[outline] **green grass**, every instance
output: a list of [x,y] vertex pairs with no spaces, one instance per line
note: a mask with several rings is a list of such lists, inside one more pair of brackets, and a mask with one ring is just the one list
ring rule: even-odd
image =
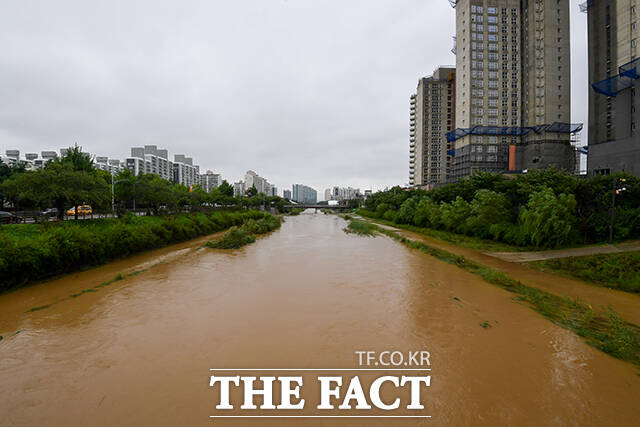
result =
[[277,229],[281,226],[281,217],[270,216],[256,220],[250,219],[246,221],[239,227],[233,227],[226,232],[220,239],[208,242],[203,246],[216,249],[235,249],[256,242],[256,235],[265,234]]
[[216,249],[236,249],[249,244],[254,243],[256,239],[255,235],[241,228],[235,227],[231,227],[219,240],[207,242],[204,246]]
[[406,238],[392,231],[377,227],[378,232],[382,233],[407,246],[459,267],[466,271],[481,277],[487,282],[495,285],[515,294],[515,299],[526,303],[537,312],[546,317],[559,326],[571,330],[585,339],[587,343],[613,356],[640,366],[640,330],[638,326],[625,321],[610,307],[599,312],[595,312],[592,307],[577,300],[548,293],[533,287],[527,286],[503,273],[457,255]]
[[286,215],[292,216],[296,216],[301,214],[305,209],[301,208],[291,208],[286,211]]
[[361,236],[365,236],[369,237],[371,236],[375,236],[375,230],[378,228],[373,224],[368,222],[355,219],[350,219],[348,225],[342,230],[346,233],[351,234],[355,234]]
[[398,224],[394,222],[378,218],[371,214],[371,212],[364,209],[360,209],[356,212],[362,216],[370,219],[376,222],[393,227],[402,229],[426,236],[431,237],[463,247],[480,250],[507,252],[519,252],[535,250],[533,247],[521,247],[508,244],[466,235],[445,231],[419,227],[406,224]]
[[589,256],[562,258],[529,263],[534,268],[556,272],[569,277],[581,280],[597,285],[633,293],[640,293],[640,251],[622,253],[593,255]]
[[218,211],[209,213],[199,213],[164,216],[151,216],[139,217],[128,215],[122,218],[111,218],[76,221],[48,222],[41,224],[23,224],[0,226],[0,293],[34,282],[105,263],[117,258],[210,234],[243,224],[249,220],[259,220],[272,217],[269,213],[258,211]]

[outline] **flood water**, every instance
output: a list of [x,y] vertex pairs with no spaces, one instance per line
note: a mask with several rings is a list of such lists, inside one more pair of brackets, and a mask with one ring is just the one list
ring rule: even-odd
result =
[[[335,216],[307,213],[287,218],[281,229],[242,249],[229,252],[201,248],[202,239],[148,253],[0,296],[0,425],[223,425],[236,426],[289,425],[637,425],[637,404],[640,393],[639,369],[594,349],[572,333],[559,327],[513,299],[513,295],[453,266],[407,248],[385,237],[368,238],[344,234],[345,221]],[[357,350],[430,351],[431,386],[423,390],[424,410],[417,412],[432,418],[283,419],[217,418],[218,389],[209,387],[210,369],[358,369]],[[311,404],[318,393],[311,372],[305,375],[304,396]],[[80,293],[116,276],[140,272],[92,292]],[[381,391],[385,401],[392,401],[397,392],[387,387]],[[382,414],[378,411],[353,411],[341,415]],[[297,414],[318,415],[314,405]],[[274,374],[255,370],[255,376]],[[333,372],[346,377],[356,373]],[[33,307],[48,307],[29,312]]]

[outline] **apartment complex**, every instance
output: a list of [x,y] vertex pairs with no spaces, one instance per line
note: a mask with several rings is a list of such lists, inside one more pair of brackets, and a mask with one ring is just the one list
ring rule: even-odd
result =
[[304,185],[298,184],[294,184],[292,187],[292,200],[299,203],[306,204],[313,204],[317,203],[317,192],[312,188]]
[[588,33],[589,79],[591,86],[589,94],[589,124],[588,173],[592,175],[600,173],[607,174],[620,171],[627,171],[640,176],[640,135],[637,130],[640,123],[640,105],[638,93],[638,83],[640,76],[640,59],[638,55],[640,39],[639,16],[640,0],[589,0],[580,7],[588,14]]
[[283,198],[289,200],[291,200],[292,196],[291,191],[289,190],[284,189],[283,192]]
[[573,171],[575,164],[575,153],[570,143],[571,134],[581,130],[581,125],[570,125],[570,65],[569,2],[565,0],[547,1],[539,0],[450,0],[456,10],[456,129],[447,135],[448,140],[455,143],[451,178],[455,181],[478,171],[503,172],[555,167]]
[[274,186],[271,184],[264,178],[260,176],[255,172],[251,170],[246,172],[245,177],[244,183],[245,191],[252,187],[256,188],[258,193],[263,193],[268,196],[271,196],[273,191]]
[[[9,164],[23,164],[27,170],[42,169],[48,162],[58,158],[58,153],[55,151],[42,151],[39,153],[29,152],[24,154],[24,158],[20,158],[20,150],[11,149],[13,150],[6,150],[4,156],[0,155],[0,161]],[[123,169],[124,165],[119,159],[111,159],[105,156],[94,156],[94,169],[103,170],[112,173],[117,173]],[[68,148],[62,148],[59,153],[62,157],[68,150]]]
[[237,197],[241,197],[244,195],[245,191],[245,187],[244,182],[240,180],[241,181],[236,182],[233,184],[234,196]]
[[409,185],[428,189],[448,182],[450,178],[451,164],[452,159],[450,151],[453,145],[446,137],[447,133],[453,130],[455,123],[455,87],[456,75],[455,68],[447,67],[441,67],[436,70],[432,76],[421,78],[418,83],[416,93],[410,96],[410,168]]
[[209,170],[204,174],[200,174],[200,184],[201,188],[207,192],[211,192],[213,188],[219,187],[221,183],[221,178],[220,174],[216,174]]
[[331,188],[326,189],[324,193],[324,200],[327,201],[333,200],[336,201],[343,201],[355,199],[361,196],[360,190],[349,187],[343,188],[335,186]]
[[154,174],[164,179],[188,186],[200,185],[200,181],[199,166],[193,164],[193,159],[182,154],[176,154],[173,161],[168,160],[168,149],[160,149],[155,145],[146,145],[143,147],[131,147],[131,156],[125,159],[124,164],[135,176],[142,174]]

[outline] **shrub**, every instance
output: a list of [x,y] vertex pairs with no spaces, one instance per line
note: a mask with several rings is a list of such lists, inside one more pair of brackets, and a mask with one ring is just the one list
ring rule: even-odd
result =
[[532,194],[525,208],[520,212],[520,220],[522,224],[522,232],[526,241],[536,247],[556,247],[568,243],[574,233],[573,220],[575,214],[576,202],[573,195],[560,194],[557,198],[550,188],[545,188]]
[[442,203],[440,207],[441,217],[441,222],[447,230],[462,233],[466,231],[467,227],[466,222],[471,213],[471,207],[462,197],[458,196],[452,203]]
[[415,216],[417,203],[415,198],[410,198],[403,202],[398,211],[395,221],[401,224],[412,224],[414,216]]
[[508,224],[511,220],[510,204],[506,196],[487,189],[482,189],[477,191],[474,198],[470,204],[470,215],[466,221],[470,233],[476,236],[486,238],[490,237],[499,238],[502,233],[502,227],[493,227],[493,233],[490,227],[502,224]]
[[225,233],[222,238],[216,241],[206,243],[205,246],[218,249],[236,249],[256,241],[256,237],[248,231],[238,227],[234,226]]
[[73,271],[88,266],[98,265],[130,254],[186,240],[225,229],[235,225],[239,227],[246,219],[259,223],[255,228],[270,229],[279,225],[280,220],[267,213],[258,211],[230,212],[219,212],[190,214],[162,217],[138,217],[128,213],[121,218],[69,221],[39,225],[35,224],[25,224],[0,228],[0,292],[33,281]]

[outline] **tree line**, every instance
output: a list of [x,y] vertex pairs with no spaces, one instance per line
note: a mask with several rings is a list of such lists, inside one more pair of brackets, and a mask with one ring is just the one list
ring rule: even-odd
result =
[[606,241],[611,233],[616,240],[640,237],[640,182],[638,178],[625,173],[587,178],[581,178],[556,170],[540,170],[513,177],[492,173],[479,173],[455,183],[429,191],[396,187],[384,192],[375,193],[366,200],[363,214],[397,223],[441,230],[498,241],[514,245],[545,248]]
[[10,166],[0,162],[0,210],[9,205],[19,210],[56,208],[58,217],[62,219],[67,209],[74,208],[76,217],[78,213],[78,206],[87,204],[92,206],[94,211],[107,212],[111,210],[112,198],[112,182],[115,207],[119,215],[128,210],[146,210],[150,213],[157,214],[167,211],[188,210],[200,210],[210,206],[245,207],[274,206],[280,209],[286,204],[285,200],[277,196],[269,197],[251,188],[244,197],[234,197],[234,189],[226,180],[218,187],[208,193],[198,185],[190,187],[169,181],[152,174],[142,174],[134,176],[130,170],[126,169],[112,176],[109,172],[94,168],[92,156],[82,152],[80,147],[76,146],[68,149],[64,155],[46,163],[43,168],[31,171],[25,169],[23,165]]

